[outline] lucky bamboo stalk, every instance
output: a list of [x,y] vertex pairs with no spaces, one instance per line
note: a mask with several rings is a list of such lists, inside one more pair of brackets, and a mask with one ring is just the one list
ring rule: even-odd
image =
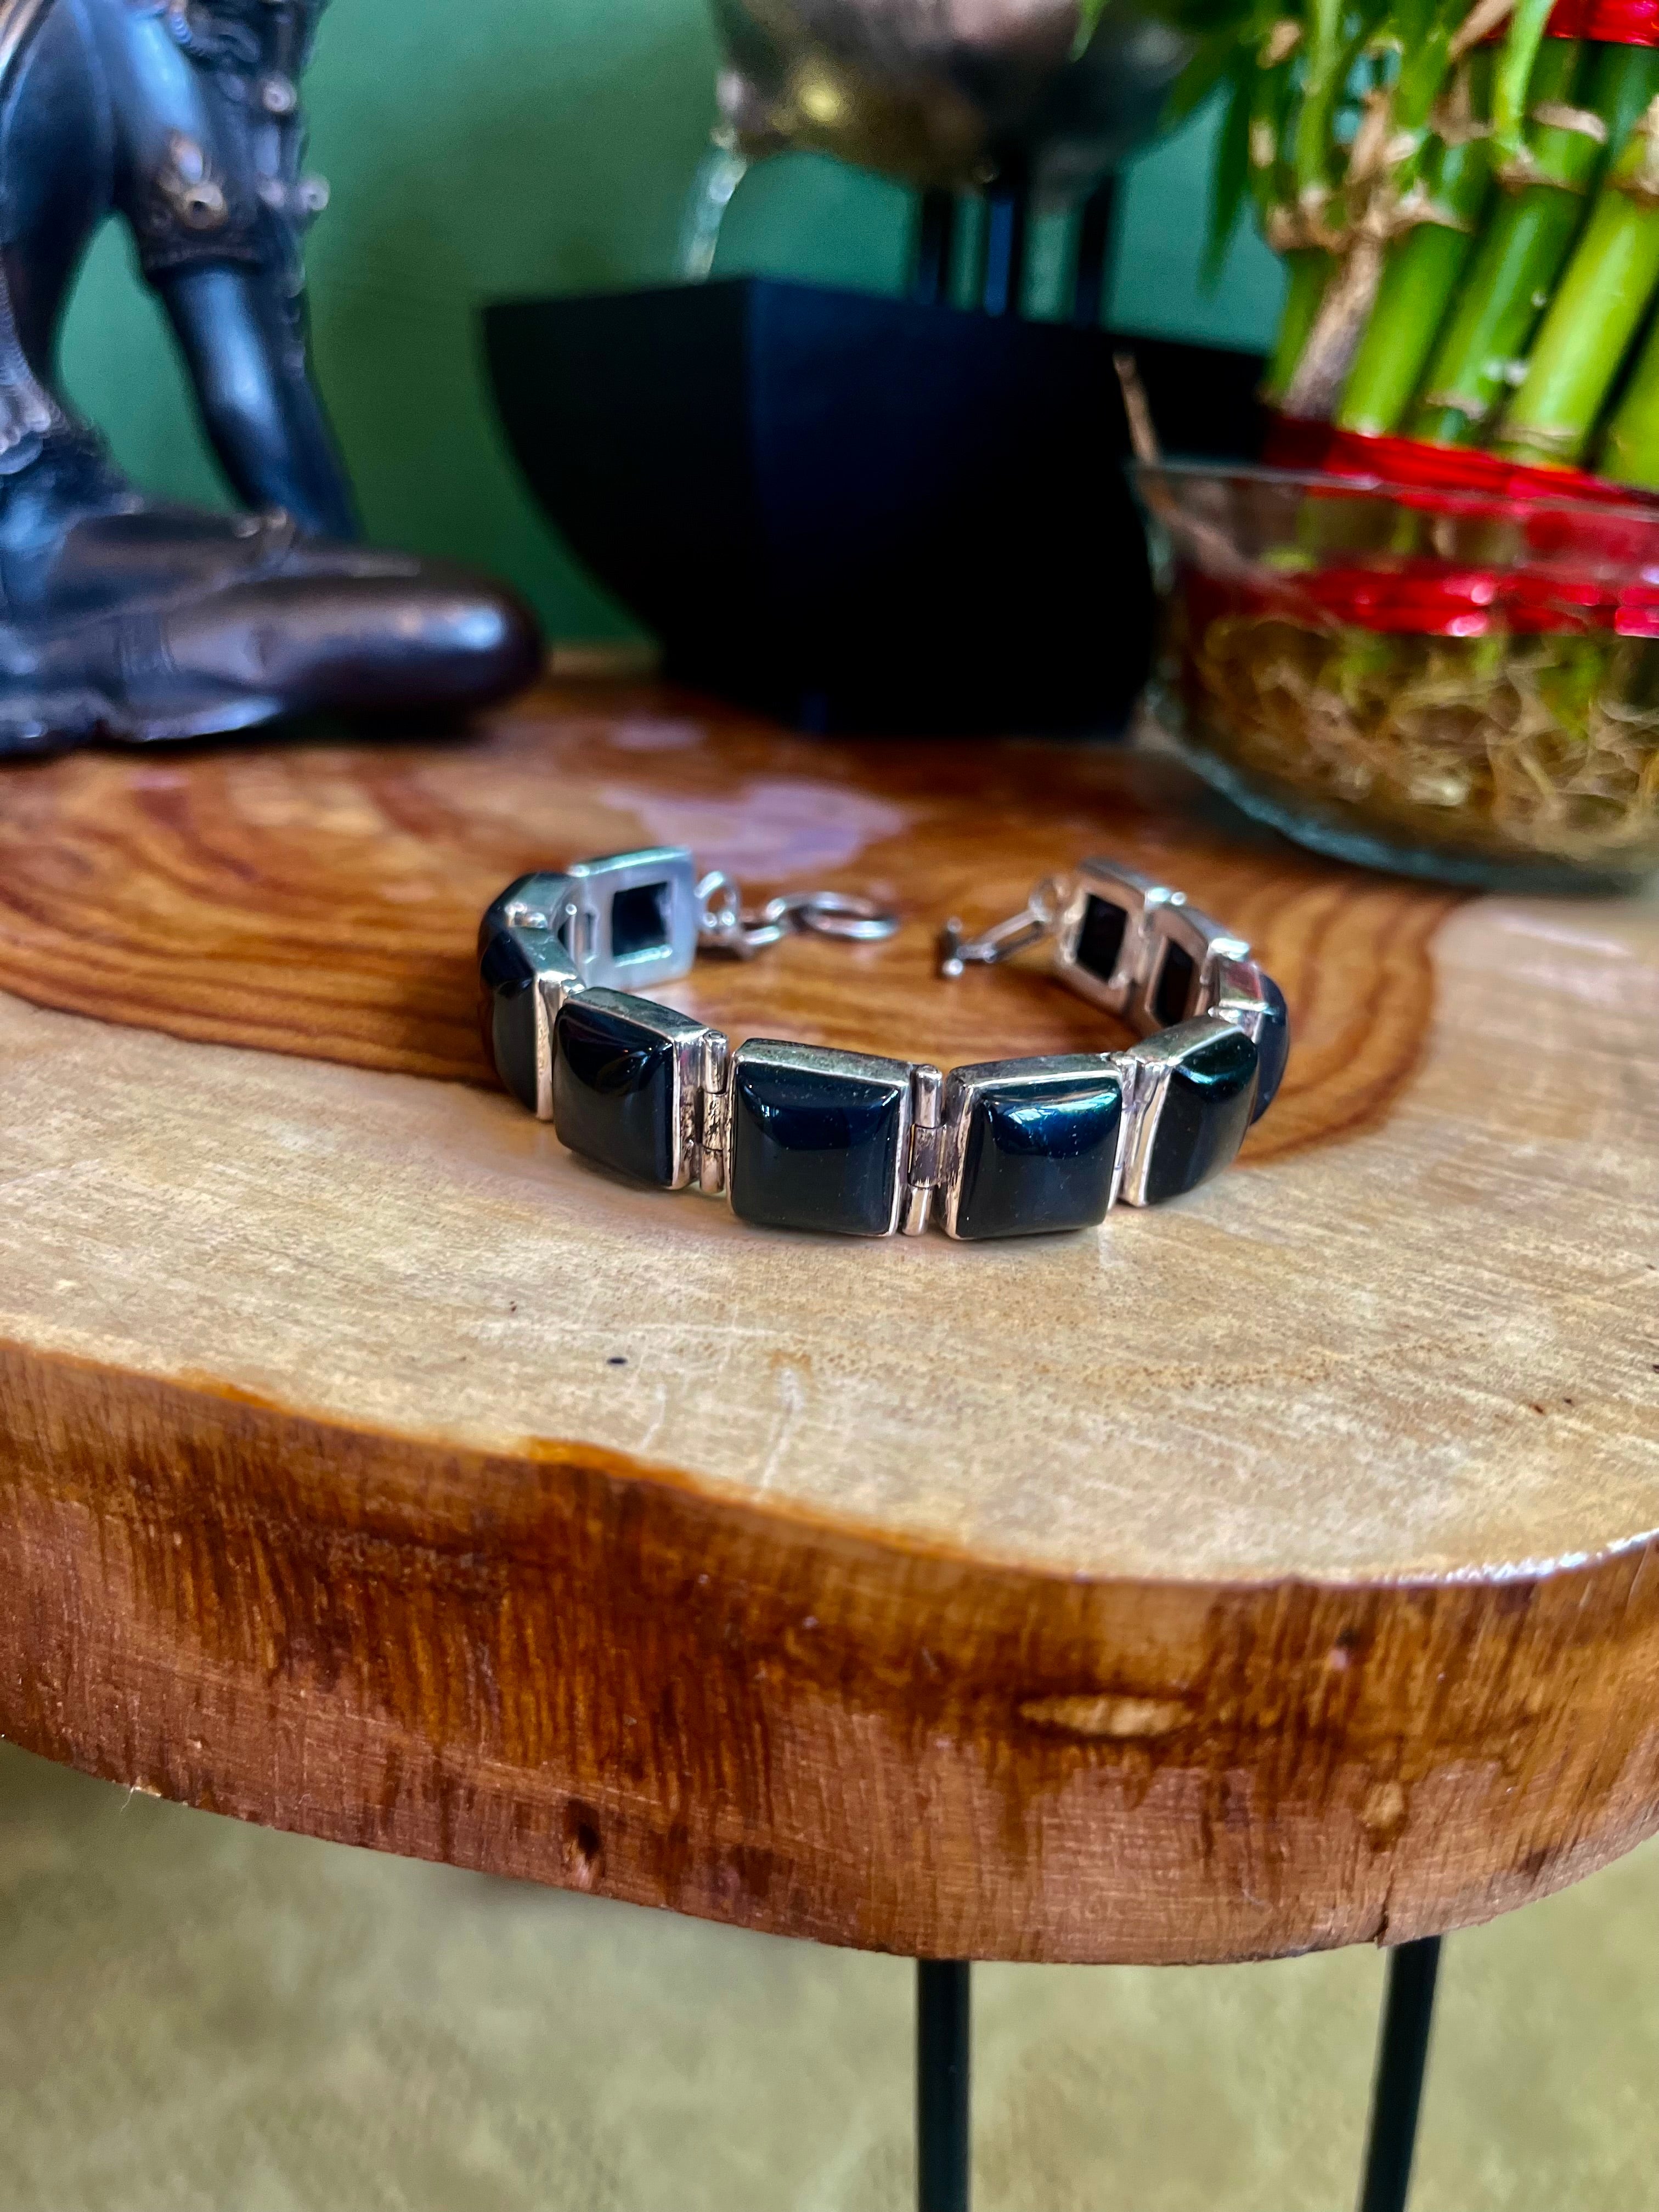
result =
[[1572,465],[1583,459],[1629,347],[1659,284],[1659,95],[1654,96],[1618,151],[1534,340],[1523,380],[1499,421],[1496,447],[1510,458],[1536,465]]
[[1272,405],[1284,401],[1319,313],[1332,268],[1331,255],[1316,246],[1291,249],[1285,253],[1287,277],[1286,295],[1274,348],[1262,385],[1263,398]]
[[[1382,17],[1388,0],[1372,0],[1348,21],[1323,0],[1311,0],[1311,13],[1304,27],[1287,21],[1281,29],[1297,33],[1294,53],[1300,82],[1288,107],[1279,169],[1285,180],[1283,198],[1267,209],[1262,228],[1267,242],[1287,260],[1291,282],[1267,388],[1269,398],[1304,413],[1315,411],[1300,395],[1303,384],[1326,373],[1306,363],[1309,352],[1330,354],[1333,321],[1349,335],[1337,342],[1350,352],[1354,314],[1343,302],[1353,290],[1351,247],[1357,234],[1353,202],[1360,173],[1382,144],[1386,106],[1374,93],[1352,149],[1338,145],[1335,125],[1341,99]],[[1413,11],[1431,10],[1437,0],[1408,0]],[[1267,160],[1264,133],[1252,158]]]
[[1600,473],[1616,482],[1647,490],[1659,491],[1659,325],[1656,325],[1640,351],[1622,397],[1608,424],[1598,466]]
[[1474,260],[1458,306],[1433,351],[1419,404],[1405,426],[1409,434],[1440,444],[1472,444],[1510,391],[1510,382],[1578,233],[1609,144],[1620,144],[1659,85],[1659,52],[1633,46],[1602,46],[1584,54],[1577,42],[1551,39],[1543,43],[1531,86],[1533,126],[1527,143],[1532,182],[1508,182]]
[[[1512,458],[1571,465],[1595,452],[1602,474],[1659,492],[1659,52],[1545,35],[1558,0],[1300,0],[1297,20],[1254,23],[1252,59],[1287,64],[1270,87],[1238,70],[1238,99],[1258,98],[1274,124],[1252,135],[1248,163],[1263,229],[1288,266],[1287,306],[1267,390],[1284,413],[1372,438],[1401,431],[1461,444],[1485,441],[1495,422]],[[1284,484],[1283,539],[1249,558],[1229,538],[1219,563],[1206,550],[1206,596],[1188,599],[1188,698],[1205,744],[1290,804],[1303,786],[1322,824],[1340,804],[1368,836],[1387,823],[1431,849],[1449,821],[1511,839],[1516,805],[1548,814],[1548,832],[1520,831],[1540,851],[1609,854],[1640,836],[1659,854],[1659,646],[1618,633],[1630,608],[1608,564],[1640,532],[1600,508],[1547,533],[1522,526],[1525,481],[1389,447],[1278,434],[1270,452],[1321,453],[1336,474],[1360,468],[1382,483],[1345,501]],[[1230,162],[1238,205],[1242,107],[1234,107]],[[1432,495],[1437,482],[1474,491],[1469,506]],[[1226,561],[1249,572],[1230,603]],[[1628,366],[1645,315],[1652,328]]]
[[1298,210],[1306,218],[1316,222],[1323,214],[1333,188],[1331,157],[1334,137],[1332,125],[1345,76],[1341,0],[1310,0],[1304,42],[1304,85],[1292,129],[1290,150],[1292,179]]
[[[1347,160],[1339,250],[1316,320],[1284,391],[1285,411],[1307,419],[1329,420],[1337,408],[1375,308],[1392,243],[1433,213],[1420,175],[1433,106],[1470,24],[1461,7],[1418,0],[1414,6],[1396,6],[1395,38],[1401,56],[1395,83],[1370,95]],[[1542,6],[1548,0],[1521,0],[1516,20]]]
[[1492,160],[1496,173],[1525,175],[1531,160],[1525,139],[1528,91],[1555,0],[1516,0],[1497,65],[1492,92]]
[[1285,260],[1288,284],[1275,346],[1264,380],[1263,397],[1275,405],[1284,397],[1316,315],[1331,270],[1331,253],[1322,246],[1291,242],[1304,236],[1310,224],[1297,205],[1290,141],[1297,112],[1295,74],[1303,39],[1301,25],[1285,17],[1273,27],[1257,53],[1248,97],[1248,184],[1261,231]]
[[1476,53],[1461,69],[1454,95],[1445,105],[1420,215],[1412,228],[1392,244],[1373,307],[1352,362],[1336,418],[1339,427],[1370,435],[1394,431],[1413,396],[1444,313],[1477,244],[1477,226],[1490,186],[1490,151],[1486,126],[1492,71],[1491,56]]
[[1259,0],[1231,71],[1235,89],[1226,133],[1227,206],[1235,213],[1248,191],[1264,234],[1287,265],[1286,303],[1263,395],[1285,413],[1369,435],[1398,433],[1449,445],[1492,441],[1508,458],[1533,464],[1578,465],[1598,448],[1605,471],[1659,489],[1659,334],[1644,349],[1610,424],[1601,421],[1659,286],[1659,49],[1546,36],[1556,0],[1297,0],[1278,18]]

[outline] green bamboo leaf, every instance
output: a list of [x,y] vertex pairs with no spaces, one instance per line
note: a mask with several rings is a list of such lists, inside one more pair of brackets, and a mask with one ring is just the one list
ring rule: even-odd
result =
[[1218,280],[1249,192],[1252,95],[1256,64],[1252,52],[1234,57],[1226,73],[1231,78],[1225,112],[1217,137],[1212,180],[1207,236],[1200,271],[1200,283],[1206,289],[1212,289]]
[[1282,6],[1274,0],[1249,0],[1249,5],[1239,5],[1239,0],[1201,0],[1213,15],[1213,21],[1200,22],[1200,0],[1188,0],[1181,10],[1183,27],[1197,42],[1195,51],[1167,99],[1162,119],[1170,129],[1195,112],[1232,74],[1244,58],[1255,57],[1278,21],[1296,13],[1294,0]]
[[[1194,35],[1236,32],[1250,14],[1252,0],[1153,0],[1148,12],[1176,28]],[[1080,54],[1090,44],[1106,11],[1109,0],[1077,0],[1078,26],[1073,52]]]
[[1167,98],[1161,118],[1165,128],[1171,128],[1190,117],[1204,106],[1230,74],[1235,57],[1226,42],[1218,40],[1202,44],[1176,80]]

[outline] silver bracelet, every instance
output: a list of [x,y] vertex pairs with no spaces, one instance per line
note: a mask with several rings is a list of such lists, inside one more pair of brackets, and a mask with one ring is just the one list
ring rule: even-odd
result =
[[964,1240],[1094,1227],[1118,1201],[1147,1206],[1186,1194],[1227,1165],[1279,1087],[1290,1046],[1285,1000],[1242,940],[1138,871],[1095,859],[1037,886],[1023,913],[973,940],[951,921],[940,938],[940,973],[951,976],[1047,942],[1056,973],[1082,996],[1139,1029],[1145,1041],[1122,1051],[1005,1060],[951,1070],[791,1042],[750,1039],[734,1050],[724,1033],[638,994],[690,973],[699,947],[748,957],[797,930],[859,941],[890,937],[898,922],[868,902],[837,893],[793,894],[750,914],[727,876],[701,877],[684,848],[656,848],[578,862],[509,885],[483,917],[479,949],[485,1038],[502,1085],[576,1153],[635,1182],[726,1197],[738,1217],[760,1225],[860,1236],[918,1235],[933,1224]]

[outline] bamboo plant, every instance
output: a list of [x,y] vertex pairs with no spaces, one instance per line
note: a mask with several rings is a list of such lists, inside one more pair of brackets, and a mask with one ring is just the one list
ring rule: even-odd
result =
[[1659,49],[1548,35],[1552,0],[1304,0],[1289,11],[1261,9],[1246,23],[1234,52],[1212,200],[1212,253],[1221,252],[1246,203],[1288,270],[1286,304],[1266,383],[1267,397],[1286,415],[1367,434],[1399,434],[1443,446],[1485,446],[1521,462],[1594,468],[1623,483],[1659,491]]
[[[1593,470],[1617,485],[1659,493],[1659,49],[1551,34],[1551,0],[1258,0],[1232,51],[1214,182],[1211,253],[1218,258],[1246,206],[1287,269],[1286,301],[1264,390],[1281,415],[1363,437],[1407,437],[1440,448],[1477,448],[1542,471]],[[1197,757],[1218,762],[1224,787],[1340,850],[1498,873],[1524,860],[1620,880],[1659,866],[1659,605],[1585,615],[1607,575],[1597,525],[1574,524],[1588,566],[1525,578],[1530,538],[1505,516],[1406,498],[1380,517],[1359,494],[1310,499],[1290,479],[1239,491],[1239,539],[1202,506],[1183,555],[1205,586],[1185,603],[1182,693]],[[1447,606],[1460,575],[1488,597]],[[1510,591],[1523,614],[1484,613]]]

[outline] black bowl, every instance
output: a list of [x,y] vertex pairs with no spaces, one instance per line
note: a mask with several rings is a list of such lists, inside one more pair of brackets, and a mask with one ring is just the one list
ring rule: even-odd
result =
[[597,576],[662,640],[668,672],[814,729],[1114,731],[1122,726],[1149,667],[1155,613],[1143,531],[1125,480],[1126,429],[1112,360],[1115,343],[1133,346],[1166,444],[1218,456],[1254,450],[1258,357],[767,279],[745,278],[694,287],[497,304],[485,311],[489,356],[497,399],[516,457],[546,511]]

